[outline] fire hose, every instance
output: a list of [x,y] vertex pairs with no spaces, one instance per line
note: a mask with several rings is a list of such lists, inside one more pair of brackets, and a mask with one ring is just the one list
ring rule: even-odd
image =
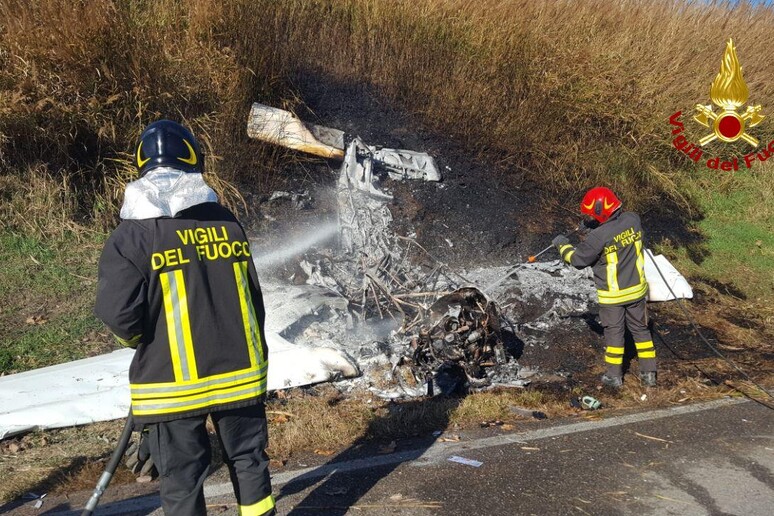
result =
[[[765,388],[755,381],[736,364],[731,360],[725,356],[711,344],[707,338],[703,335],[694,319],[682,301],[674,292],[656,263],[656,261],[651,251],[647,248],[646,251],[650,256],[652,262],[662,280],[667,287],[671,295],[678,303],[685,316],[700,339],[708,348],[738,372],[749,382],[765,394],[770,398],[774,399],[774,395]],[[773,407],[754,398],[744,393],[748,397],[770,409],[774,409]]]
[[133,418],[130,411],[121,435],[111,458],[104,471],[100,477],[96,486],[82,513],[82,516],[91,516],[93,513],[101,497],[107,488],[123,456],[127,449],[134,425]]

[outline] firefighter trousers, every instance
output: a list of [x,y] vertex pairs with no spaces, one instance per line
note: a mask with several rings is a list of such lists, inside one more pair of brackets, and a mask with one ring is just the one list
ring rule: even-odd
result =
[[[206,414],[165,422],[151,424],[146,426],[149,430],[148,438],[151,455],[159,472],[162,507],[166,515],[206,515],[206,507],[203,486],[208,473],[211,457],[211,447],[206,425]],[[225,462],[228,468],[241,515],[256,516],[275,513],[268,468],[269,459],[265,451],[267,443],[267,422],[263,403],[247,407],[210,413],[216,429]]]
[[640,373],[657,371],[656,354],[648,324],[646,304],[645,298],[639,300],[628,304],[615,306],[607,305],[601,305],[599,310],[600,322],[604,329],[604,335],[606,346],[605,361],[607,365],[607,376],[622,377],[622,367],[624,355],[624,337],[626,328],[628,328],[634,340],[638,357]]

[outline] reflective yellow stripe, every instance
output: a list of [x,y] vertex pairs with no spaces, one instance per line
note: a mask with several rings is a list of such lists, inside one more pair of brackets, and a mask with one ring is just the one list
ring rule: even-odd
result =
[[268,364],[264,363],[261,367],[252,368],[222,375],[207,377],[184,384],[164,384],[160,383],[148,384],[130,384],[132,400],[153,399],[187,396],[248,383],[266,375]]
[[172,290],[170,286],[170,276],[174,272],[167,272],[160,275],[165,311],[165,315],[168,333],[170,352],[175,380],[179,381],[183,379],[176,327],[175,311],[172,299]]
[[635,343],[636,348],[637,352],[639,358],[655,358],[656,354],[653,342],[651,341],[646,341],[644,342]]
[[644,262],[645,258],[642,249],[642,242],[643,241],[639,240],[635,242],[635,246],[637,258],[636,261],[636,265],[639,273],[640,283],[646,283],[644,268]]
[[620,304],[637,300],[643,297],[647,294],[648,285],[647,282],[614,292],[599,290],[597,291],[600,304]]
[[[146,389],[155,389],[180,386],[189,386],[194,387],[214,380],[227,379],[233,376],[248,373],[256,370],[258,366],[251,366],[241,370],[209,376],[195,380],[176,382],[161,382],[149,384],[136,384],[131,387],[139,390]],[[266,367],[266,362],[260,365]]]
[[150,406],[156,404],[174,404],[182,402],[196,402],[204,400],[215,395],[228,395],[236,393],[241,390],[256,387],[252,384],[260,384],[265,378],[258,378],[246,383],[242,382],[242,384],[227,388],[219,388],[193,395],[178,395],[162,398],[164,399],[137,399],[133,400],[133,406],[144,407]]
[[136,416],[158,415],[182,412],[226,404],[259,397],[266,392],[266,377],[247,386],[241,386],[231,389],[220,390],[201,396],[184,397],[179,399],[166,399],[162,402],[146,401],[132,401],[132,413]]
[[273,496],[269,494],[269,496],[254,504],[248,505],[239,505],[238,509],[239,511],[239,515],[246,516],[260,516],[266,513],[275,507],[275,502]]
[[565,244],[561,246],[560,245],[559,250],[560,255],[567,263],[571,263],[571,258],[575,251],[575,248],[570,244]]
[[179,301],[178,312],[180,317],[183,333],[186,362],[188,363],[190,376],[187,378],[183,378],[183,380],[194,380],[198,379],[198,375],[191,331],[188,307],[187,295],[182,270],[177,270],[175,274],[177,280],[178,296]]
[[607,346],[606,349],[605,360],[607,363],[617,365],[622,364],[623,360],[624,351],[624,347],[612,346]]
[[614,251],[606,255],[607,265],[606,264],[607,279],[607,283],[608,291],[614,292],[619,290],[617,275],[617,270],[618,258],[617,253],[618,252]]
[[248,350],[251,365],[255,366],[257,362],[256,356],[260,358],[260,362],[264,362],[261,338],[260,332],[250,292],[248,277],[248,261],[242,261],[233,263],[234,272],[237,288]]
[[188,313],[186,290],[182,270],[176,270],[160,274],[170,350],[175,380],[180,381],[194,380],[198,378]]

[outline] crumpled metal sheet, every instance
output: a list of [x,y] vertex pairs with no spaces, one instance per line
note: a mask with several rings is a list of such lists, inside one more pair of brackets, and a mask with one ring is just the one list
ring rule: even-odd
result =
[[344,135],[343,131],[304,123],[292,113],[284,110],[267,106],[257,103],[253,103],[249,116],[247,128],[247,133],[249,137],[327,158],[343,159]]
[[375,160],[385,168],[393,179],[416,179],[428,181],[441,181],[441,175],[433,157],[426,153],[414,151],[398,149],[383,148],[383,149],[373,149],[373,159]]
[[357,189],[368,193],[377,199],[388,200],[392,199],[392,196],[383,192],[377,187],[378,177],[374,175],[374,162],[371,149],[359,138],[355,138],[349,145],[341,168],[340,182],[347,181]]
[[192,206],[208,202],[217,202],[217,195],[206,183],[200,173],[189,173],[169,167],[161,167],[152,170],[143,177],[128,184],[126,188],[123,204],[120,213],[120,218],[126,220],[142,220],[163,217],[173,217],[179,212]]
[[345,155],[341,170],[341,178],[346,179],[357,189],[367,192],[374,197],[379,199],[390,200],[392,196],[379,190],[379,171],[384,170],[393,179],[401,180],[408,179],[431,181],[441,181],[441,175],[433,158],[425,153],[406,150],[384,148],[380,149],[366,144],[358,136],[350,142]]

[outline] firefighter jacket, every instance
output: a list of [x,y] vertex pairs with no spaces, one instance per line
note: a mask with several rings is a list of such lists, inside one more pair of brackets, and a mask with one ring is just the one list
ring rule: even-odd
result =
[[255,404],[264,399],[267,383],[268,351],[263,338],[264,310],[262,297],[248,242],[242,227],[230,211],[216,202],[203,202],[176,212],[174,216],[122,221],[106,242],[99,264],[99,279],[95,313],[125,346],[136,348],[129,374],[133,417],[138,424],[158,422]]
[[644,267],[643,233],[639,215],[633,212],[622,212],[618,211],[607,221],[589,233],[584,241],[576,246],[566,244],[559,246],[559,251],[564,261],[580,269],[588,266],[592,267],[600,305],[621,305],[640,300],[647,295],[648,287],[645,276]]

